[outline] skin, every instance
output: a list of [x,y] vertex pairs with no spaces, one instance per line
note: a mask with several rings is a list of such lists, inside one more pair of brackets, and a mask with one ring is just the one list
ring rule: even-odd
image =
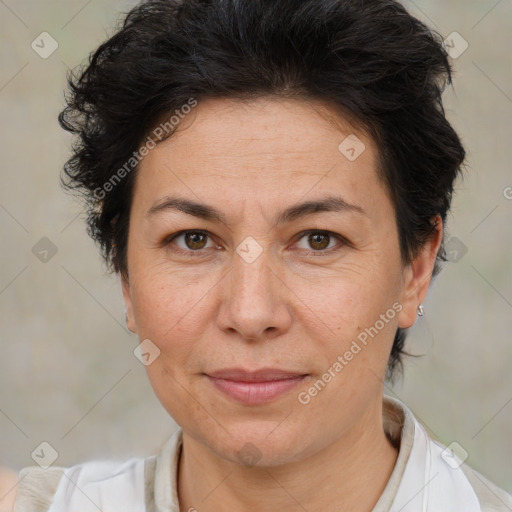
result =
[[[264,98],[244,103],[226,99],[204,100],[182,121],[176,133],[153,149],[140,165],[136,180],[130,219],[127,274],[122,280],[129,328],[142,340],[151,339],[161,353],[147,368],[149,379],[161,403],[183,430],[183,449],[179,467],[179,495],[181,511],[290,511],[306,509],[310,512],[344,510],[371,511],[383,490],[395,464],[397,452],[385,436],[382,423],[382,394],[387,362],[397,327],[409,328],[416,319],[418,305],[425,299],[443,229],[439,218],[436,232],[408,266],[401,259],[393,206],[384,183],[377,174],[377,148],[371,139],[324,104],[295,100]],[[227,368],[279,368],[308,375],[294,390],[259,406],[238,403],[218,391],[204,374]],[[402,309],[306,406],[297,401],[298,393],[309,389],[365,329],[374,324],[396,302]],[[363,210],[321,211],[275,225],[275,215],[292,205],[335,195]],[[169,207],[147,213],[172,195],[216,207],[225,217],[225,222],[205,220]],[[352,163],[338,149],[341,141],[355,133],[367,149]],[[263,250],[256,260],[248,263],[235,250],[250,235]],[[347,240],[328,238],[328,248],[309,243],[305,230],[330,231]],[[210,233],[195,246],[183,236],[170,241],[170,236],[182,230],[202,230]],[[255,446],[258,454],[255,465],[246,466],[239,452],[249,443]]]
[[0,512],[12,512],[14,509],[14,504],[17,490],[16,486],[18,482],[17,474],[9,469],[0,466]]

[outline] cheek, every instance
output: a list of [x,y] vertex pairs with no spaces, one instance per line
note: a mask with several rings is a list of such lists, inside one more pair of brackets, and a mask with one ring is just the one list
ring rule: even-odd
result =
[[[359,397],[362,402],[380,386],[384,378],[401,308],[398,301],[400,288],[399,267],[392,267],[384,261],[358,267],[352,265],[351,270],[325,280],[322,287],[318,281],[302,292],[311,299],[311,307],[317,312],[319,329],[315,332],[308,333],[314,344],[313,350],[321,355],[321,364],[317,369],[321,381],[317,387],[322,390],[320,399],[315,399],[315,408],[326,406],[333,401],[346,407],[353,407],[355,397]],[[316,389],[311,389],[311,397],[317,393]],[[328,389],[323,390],[323,382]]]
[[308,418],[322,417],[325,431],[335,434],[341,426],[347,427],[351,422],[350,418],[359,418],[371,401],[379,392],[384,380],[389,356],[397,326],[398,316],[401,306],[397,301],[396,290],[389,288],[386,292],[379,288],[387,283],[363,279],[340,280],[324,297],[323,307],[318,310],[322,319],[328,319],[329,330],[324,327],[329,336],[323,337],[319,329],[313,336],[312,340],[314,344],[312,353],[319,352],[321,364],[316,367],[317,375],[300,390],[297,399]]
[[385,313],[399,297],[399,289],[396,269],[387,269],[383,263],[371,265],[370,261],[367,265],[352,264],[337,272],[324,275],[319,274],[313,279],[303,280],[290,286],[300,300],[299,305],[306,314],[309,310],[311,314],[316,317],[316,323],[323,326],[325,331],[331,334],[327,337],[336,339],[339,335],[343,338],[355,336],[362,330],[374,324],[381,314]]
[[194,380],[200,368],[198,355],[201,351],[201,342],[206,325],[212,315],[209,291],[214,285],[208,277],[198,278],[186,277],[184,273],[174,272],[164,272],[154,268],[137,276],[132,287],[132,298],[134,315],[140,340],[149,339],[159,348],[161,354],[146,368],[147,374],[156,395],[163,406],[180,425],[187,425],[191,418],[201,417],[201,411],[195,411],[198,401],[190,398],[197,395],[194,386]]
[[189,352],[193,347],[192,341],[198,339],[212,315],[212,304],[211,300],[216,281],[211,274],[195,275],[183,272],[166,272],[154,269],[136,277],[132,289],[132,299],[134,314],[140,340],[148,338],[157,345],[163,354],[170,352],[175,356]]

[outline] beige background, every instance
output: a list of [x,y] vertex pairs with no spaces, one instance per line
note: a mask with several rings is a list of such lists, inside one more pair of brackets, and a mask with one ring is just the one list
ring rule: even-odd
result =
[[[0,371],[0,462],[17,469],[34,463],[30,453],[43,441],[49,442],[59,454],[56,464],[67,465],[96,457],[121,457],[153,453],[174,428],[173,422],[161,408],[147,383],[144,368],[131,353],[138,341],[126,331],[119,287],[116,278],[106,276],[96,248],[85,234],[77,203],[59,188],[59,172],[69,152],[70,138],[59,129],[55,119],[62,106],[66,70],[79,64],[111,32],[116,19],[135,2],[89,0],[0,0],[0,88],[1,130],[0,219],[1,232],[0,281],[1,366]],[[506,489],[512,492],[512,375],[510,371],[512,358],[512,201],[505,198],[506,187],[512,187],[511,159],[512,81],[510,49],[512,45],[512,0],[416,0],[405,5],[446,37],[456,30],[470,45],[456,61],[455,91],[446,93],[446,109],[468,148],[468,169],[453,204],[449,232],[464,244],[468,252],[456,263],[448,263],[435,282],[425,306],[427,312],[410,335],[409,350],[426,356],[407,361],[405,379],[388,392],[407,402],[426,426],[446,444],[455,440],[469,452],[469,463]],[[60,47],[45,60],[31,48],[31,42],[43,31],[50,33]],[[46,264],[35,257],[31,249],[44,236],[56,246],[57,252]]]

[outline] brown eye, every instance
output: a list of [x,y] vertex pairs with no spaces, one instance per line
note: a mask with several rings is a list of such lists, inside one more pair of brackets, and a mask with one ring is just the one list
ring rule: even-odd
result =
[[185,244],[189,249],[196,250],[203,249],[206,245],[208,238],[204,233],[193,232],[191,233],[186,233],[184,236]]
[[320,255],[326,255],[342,249],[347,244],[345,239],[342,236],[332,232],[326,231],[315,231],[311,230],[302,233],[295,245],[298,249],[307,251],[311,254]]
[[310,247],[316,250],[321,250],[325,249],[329,246],[330,238],[331,238],[328,234],[324,233],[313,233],[308,236],[308,240]]
[[169,247],[179,252],[191,254],[195,252],[199,254],[204,254],[206,250],[220,247],[215,244],[210,235],[206,232],[190,230],[192,231],[182,231],[169,237],[164,241],[164,245]]

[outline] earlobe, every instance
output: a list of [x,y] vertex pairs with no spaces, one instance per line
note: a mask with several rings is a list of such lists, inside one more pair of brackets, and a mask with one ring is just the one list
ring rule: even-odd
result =
[[121,276],[121,281],[122,291],[125,307],[125,320],[127,328],[133,333],[137,333],[135,318],[134,318],[132,302],[131,297],[131,291],[129,281],[127,277]]
[[414,259],[409,264],[406,268],[404,274],[404,285],[401,303],[403,307],[398,318],[400,327],[405,329],[411,327],[415,322],[419,311],[423,311],[423,308],[419,308],[426,298],[434,269],[437,255],[441,245],[443,234],[443,222],[439,215],[433,219],[435,230],[430,238],[420,250]]

